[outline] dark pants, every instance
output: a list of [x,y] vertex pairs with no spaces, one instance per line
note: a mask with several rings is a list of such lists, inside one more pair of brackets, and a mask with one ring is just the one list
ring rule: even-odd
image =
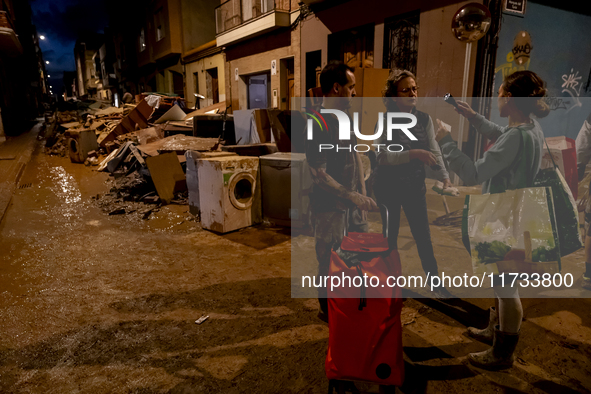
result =
[[435,258],[431,239],[426,200],[426,187],[424,181],[416,185],[406,185],[397,187],[395,192],[391,187],[388,191],[376,189],[376,195],[378,204],[383,204],[388,208],[389,216],[388,224],[389,230],[388,241],[391,248],[397,248],[397,240],[399,233],[401,207],[403,209],[409,223],[412,235],[415,241],[423,269],[425,273],[430,273],[431,276],[438,275],[438,271],[437,262]]
[[[328,276],[332,249],[337,249],[340,245],[344,235],[345,223],[345,212],[333,211],[335,212],[321,212],[315,214],[315,246],[316,256],[318,263],[318,277]],[[349,211],[348,231],[353,232],[368,232],[368,227],[367,222],[362,220],[360,212],[357,210]],[[318,297],[321,309],[323,312],[327,313],[327,287],[318,287]]]

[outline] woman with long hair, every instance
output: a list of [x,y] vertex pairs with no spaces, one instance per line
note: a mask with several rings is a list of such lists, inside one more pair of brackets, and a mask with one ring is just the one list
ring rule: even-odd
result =
[[[458,149],[449,132],[439,123],[436,139],[449,166],[468,186],[482,184],[482,193],[499,193],[509,190],[533,186],[533,180],[540,169],[544,143],[544,135],[538,122],[531,115],[541,118],[549,114],[549,108],[543,99],[547,92],[544,81],[532,71],[518,71],[506,77],[498,92],[498,109],[501,117],[508,117],[508,126],[504,127],[494,124],[472,110],[468,103],[457,100],[457,112],[467,118],[477,131],[490,139],[496,139],[496,143],[475,163]],[[489,326],[484,329],[468,328],[468,335],[484,342],[492,343],[492,347],[485,351],[469,354],[469,361],[476,366],[491,369],[499,369],[512,367],[514,358],[513,354],[518,342],[523,311],[517,287],[501,286],[499,281],[495,281],[493,288],[495,293],[495,307],[490,308]],[[524,144],[526,138],[531,140],[533,144]],[[525,152],[526,146],[530,146],[531,152]],[[527,173],[523,173],[523,167]]]

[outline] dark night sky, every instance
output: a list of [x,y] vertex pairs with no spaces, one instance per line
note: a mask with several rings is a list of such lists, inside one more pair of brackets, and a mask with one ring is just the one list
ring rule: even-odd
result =
[[63,71],[75,71],[74,46],[79,32],[96,32],[101,33],[108,24],[108,19],[103,0],[90,1],[86,0],[30,0],[32,11],[32,22],[36,26],[38,34],[45,36],[46,40],[40,40],[40,46],[45,60],[51,63],[45,66],[50,76],[49,80],[54,94],[60,95],[63,91]]

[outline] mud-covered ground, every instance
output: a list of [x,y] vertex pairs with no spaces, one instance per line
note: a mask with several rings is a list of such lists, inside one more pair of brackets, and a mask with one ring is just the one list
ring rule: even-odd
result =
[[[152,212],[146,219],[141,207],[128,214],[108,215],[96,200],[96,195],[108,192],[107,175],[64,158],[45,156],[38,148],[25,171],[0,228],[0,393],[327,393],[328,384],[323,370],[328,334],[327,326],[317,318],[317,300],[290,298],[291,239],[283,228],[253,227],[221,236],[201,229],[189,213],[187,205],[168,205]],[[514,368],[503,372],[489,372],[467,366],[465,354],[488,347],[464,336],[465,325],[483,323],[492,299],[455,300],[445,304],[432,300],[407,298],[402,314],[406,367],[406,383],[399,391],[406,393],[476,392],[570,393],[591,391],[591,302],[587,299],[524,299],[525,318]],[[455,259],[469,259],[457,231],[432,226],[436,254],[442,268]],[[403,223],[401,234],[401,258],[405,266],[421,268],[407,224]],[[444,214],[438,196],[429,196],[430,219]],[[582,252],[578,252],[564,261],[581,268]],[[306,234],[297,236],[299,244],[314,245]],[[359,384],[361,391],[378,392],[375,385]],[[203,315],[210,317],[200,325],[194,322]]]

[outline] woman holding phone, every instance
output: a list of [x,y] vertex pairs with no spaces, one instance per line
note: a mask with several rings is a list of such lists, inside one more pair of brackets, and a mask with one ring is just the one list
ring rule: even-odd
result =
[[[533,180],[539,171],[545,138],[539,123],[531,115],[541,118],[549,114],[549,108],[543,99],[547,92],[544,81],[532,71],[518,71],[506,77],[498,92],[498,109],[501,117],[508,117],[508,126],[502,127],[487,120],[483,116],[478,114],[465,102],[457,100],[456,111],[468,119],[478,132],[490,139],[497,138],[496,142],[478,161],[474,162],[457,148],[449,133],[437,119],[439,126],[436,135],[436,139],[449,166],[467,185],[482,184],[482,193],[499,193],[509,190],[532,186]],[[485,342],[492,342],[492,347],[485,351],[469,354],[469,361],[476,366],[489,369],[500,369],[512,367],[514,358],[513,354],[518,342],[523,311],[517,287],[503,286],[496,280],[493,287],[495,295],[495,307],[490,308],[489,326],[484,329],[468,328],[468,335]],[[524,143],[524,138],[530,138],[534,144],[528,145]],[[533,146],[533,152],[525,152],[526,146]],[[526,168],[527,174],[519,169]]]

